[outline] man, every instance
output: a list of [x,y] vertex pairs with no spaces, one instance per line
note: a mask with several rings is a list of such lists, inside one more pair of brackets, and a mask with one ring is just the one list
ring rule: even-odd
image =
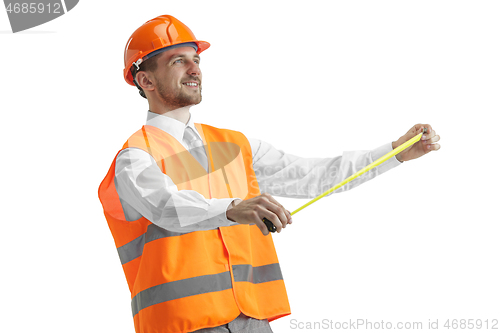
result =
[[[415,126],[397,141],[368,152],[357,152],[330,159],[305,159],[286,154],[261,141],[247,138],[239,132],[194,123],[189,111],[191,106],[201,102],[202,75],[200,68],[200,53],[209,47],[209,43],[197,40],[189,28],[172,16],[164,15],[147,22],[133,33],[126,46],[124,77],[129,84],[134,84],[148,101],[149,108],[147,124],[129,138],[113,162],[99,189],[99,194],[110,229],[113,235],[132,296],[132,307],[136,332],[272,332],[268,322],[290,314],[287,296],[272,239],[262,219],[267,218],[279,232],[292,222],[290,214],[271,194],[301,198],[314,197],[354,172],[353,165],[367,165],[427,128],[426,137],[394,158],[345,186],[342,190],[350,189],[401,163],[439,149],[438,137],[429,124]],[[272,193],[261,193],[260,188]]]

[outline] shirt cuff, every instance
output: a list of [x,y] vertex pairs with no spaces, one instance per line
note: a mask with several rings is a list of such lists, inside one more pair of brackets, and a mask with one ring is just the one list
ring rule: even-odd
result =
[[[373,161],[375,161],[393,150],[392,146],[392,142],[385,144],[377,148],[372,151],[372,155]],[[394,156],[388,160],[383,163],[384,167],[388,169],[402,164],[402,162],[398,161],[396,157]]]
[[[226,214],[229,207],[234,200],[238,199],[240,198],[228,198],[226,199],[216,199],[216,201],[214,205],[214,211],[219,212],[221,212],[217,215],[219,218],[221,223],[225,226],[233,225],[238,223],[232,221],[227,218],[227,214]],[[209,209],[212,210],[212,204]]]

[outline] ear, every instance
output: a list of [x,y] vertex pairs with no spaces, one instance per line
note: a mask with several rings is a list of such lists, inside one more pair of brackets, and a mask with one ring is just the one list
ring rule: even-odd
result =
[[151,73],[143,71],[139,71],[136,75],[136,81],[139,86],[145,91],[153,91],[155,87],[154,78],[154,77]]

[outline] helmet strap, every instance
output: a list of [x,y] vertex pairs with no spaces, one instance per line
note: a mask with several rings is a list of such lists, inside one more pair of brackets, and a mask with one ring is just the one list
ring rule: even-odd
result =
[[143,98],[147,98],[142,88],[140,87],[134,77],[133,82],[138,89],[139,89],[139,93]]

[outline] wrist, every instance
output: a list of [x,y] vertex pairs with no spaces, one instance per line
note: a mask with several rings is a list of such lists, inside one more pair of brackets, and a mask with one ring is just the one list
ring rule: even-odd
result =
[[[405,162],[404,161],[401,155],[403,153],[398,153],[400,154],[395,155],[396,159],[401,163]],[[393,150],[400,146],[399,139],[398,141],[392,142],[392,148]]]
[[228,205],[226,212],[226,218],[231,221],[234,222],[236,222],[231,211],[231,210],[243,200],[236,198]]

